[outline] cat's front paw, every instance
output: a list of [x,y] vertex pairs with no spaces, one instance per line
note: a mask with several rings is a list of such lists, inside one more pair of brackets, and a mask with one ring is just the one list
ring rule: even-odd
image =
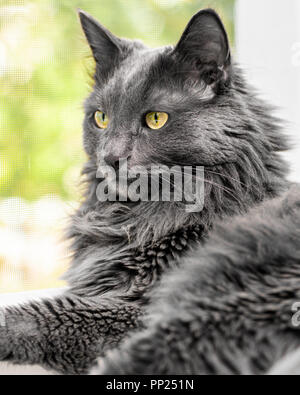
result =
[[124,342],[120,348],[108,352],[105,358],[100,358],[97,363],[90,372],[91,375],[133,375],[156,374],[163,374],[170,373],[167,366],[167,362],[165,361],[167,353],[164,344],[161,344],[161,337],[157,337],[156,334],[149,331],[142,332],[144,333],[137,334],[130,339]]

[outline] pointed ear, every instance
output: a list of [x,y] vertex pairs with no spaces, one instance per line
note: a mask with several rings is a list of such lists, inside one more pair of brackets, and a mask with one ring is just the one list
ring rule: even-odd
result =
[[103,78],[106,78],[110,72],[116,65],[121,57],[122,49],[122,45],[121,40],[115,36],[108,30],[100,24],[100,23],[87,13],[79,9],[78,12],[82,28],[92,52],[97,65],[97,69],[100,73]]
[[191,19],[174,51],[177,57],[182,61],[192,66],[194,74],[197,70],[203,79],[209,84],[211,84],[222,80],[226,81],[228,77],[228,73],[231,63],[231,57],[228,37],[222,21],[216,12],[210,8],[199,12]]

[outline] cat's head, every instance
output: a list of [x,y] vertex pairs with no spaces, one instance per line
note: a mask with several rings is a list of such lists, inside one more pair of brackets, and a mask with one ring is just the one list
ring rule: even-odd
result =
[[191,20],[176,45],[151,50],[140,42],[118,38],[83,11],[79,12],[81,23],[96,62],[95,82],[92,93],[86,101],[84,128],[84,147],[89,156],[97,166],[104,163],[116,167],[119,160],[127,157],[129,166],[148,166],[155,164],[189,166],[204,166],[211,190],[216,197],[225,195],[242,200],[245,190],[260,200],[265,191],[272,191],[277,178],[281,178],[285,171],[275,152],[285,149],[276,122],[269,110],[247,87],[238,68],[233,64],[227,34],[219,17],[211,8],[199,12]]

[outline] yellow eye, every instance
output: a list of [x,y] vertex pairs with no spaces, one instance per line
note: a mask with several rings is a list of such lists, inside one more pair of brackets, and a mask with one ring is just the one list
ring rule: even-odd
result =
[[101,129],[106,129],[108,127],[109,121],[109,120],[107,116],[104,112],[100,111],[96,111],[94,115],[94,118],[97,126]]
[[146,115],[146,123],[150,129],[159,129],[161,128],[167,123],[169,116],[167,113],[161,112],[151,112]]

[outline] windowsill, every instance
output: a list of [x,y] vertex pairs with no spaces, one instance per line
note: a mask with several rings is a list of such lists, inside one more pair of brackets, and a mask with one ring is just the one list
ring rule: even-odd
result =
[[6,293],[0,294],[0,307],[17,304],[24,303],[25,303],[32,300],[40,300],[41,298],[50,297],[54,297],[58,295],[67,288],[62,288],[60,289],[47,289],[41,290],[31,291],[16,293]]

